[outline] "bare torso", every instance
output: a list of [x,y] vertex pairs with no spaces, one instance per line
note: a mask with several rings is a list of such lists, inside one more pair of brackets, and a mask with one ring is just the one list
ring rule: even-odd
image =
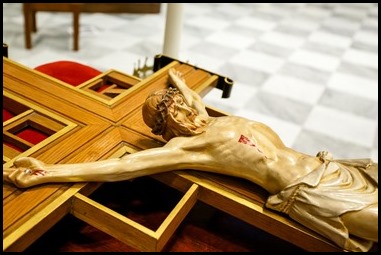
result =
[[265,125],[261,123],[235,116],[225,116],[211,119],[207,129],[204,133],[196,136],[184,138],[180,137],[172,139],[167,145],[180,148],[189,155],[189,153],[194,155],[198,160],[194,166],[201,170],[230,175],[247,179],[263,187],[272,194],[277,193],[290,183],[317,168],[321,163],[317,157],[304,154],[286,147],[275,132]]

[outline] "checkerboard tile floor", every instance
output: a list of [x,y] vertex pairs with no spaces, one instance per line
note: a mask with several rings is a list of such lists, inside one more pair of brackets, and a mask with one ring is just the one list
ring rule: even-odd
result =
[[[228,77],[235,81],[230,99],[222,99],[220,90],[212,90],[204,99],[207,104],[231,114],[242,116],[266,123],[278,133],[287,146],[309,154],[315,154],[321,150],[328,150],[337,158],[371,158],[378,162],[378,3],[296,3],[292,4],[271,3],[265,4],[247,3],[185,3],[183,26],[179,59],[197,66]],[[20,3],[3,3],[3,42],[9,44],[9,57],[32,68],[41,64],[61,60],[74,60],[102,70],[116,69],[131,75],[138,60],[143,61],[148,56],[148,65],[156,54],[162,53],[167,3],[163,3],[160,14],[121,14],[87,13],[81,14],[80,51],[72,52],[71,15],[67,13],[47,13],[41,12],[37,13],[38,32],[32,36],[33,48],[27,51],[24,46],[23,19]]]

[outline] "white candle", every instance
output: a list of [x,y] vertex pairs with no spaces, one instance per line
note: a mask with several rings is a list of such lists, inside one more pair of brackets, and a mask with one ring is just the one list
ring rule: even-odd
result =
[[167,9],[166,20],[164,40],[163,54],[169,57],[176,58],[177,60],[179,53],[181,38],[181,34],[183,23],[183,11],[184,3],[167,3]]

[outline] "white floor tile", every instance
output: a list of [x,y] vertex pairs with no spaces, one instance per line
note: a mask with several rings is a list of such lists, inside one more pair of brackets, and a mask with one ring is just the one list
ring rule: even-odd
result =
[[340,63],[340,59],[324,54],[309,51],[305,50],[298,50],[293,54],[289,57],[290,62],[299,64],[326,71],[333,72],[338,67]]
[[374,142],[373,136],[377,130],[377,122],[372,121],[368,119],[360,117],[350,114],[321,106],[316,106],[312,111],[309,117],[304,126],[309,129],[339,138],[346,141],[358,144],[369,147],[372,147]]
[[266,91],[281,95],[288,98],[308,104],[315,105],[318,101],[323,93],[325,88],[323,86],[308,82],[304,80],[299,79],[287,76],[279,75],[275,75],[268,79],[268,81],[263,85],[262,90]]
[[334,73],[328,82],[327,87],[346,93],[349,93],[371,99],[371,100],[378,101],[378,80],[373,80],[354,75],[350,74],[342,73]]
[[238,64],[258,70],[269,73],[274,73],[279,70],[279,69],[284,62],[284,59],[275,57],[265,54],[258,52],[250,51],[245,51],[247,50],[243,51],[233,57],[230,62]]

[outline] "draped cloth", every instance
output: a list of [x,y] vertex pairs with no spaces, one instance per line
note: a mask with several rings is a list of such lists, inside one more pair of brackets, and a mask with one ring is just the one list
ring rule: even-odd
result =
[[316,155],[322,160],[322,165],[315,170],[291,184],[277,194],[270,196],[266,202],[266,207],[288,214],[291,218],[326,237],[344,249],[351,251],[369,251],[374,242],[350,235],[340,216],[347,212],[358,211],[375,204],[378,206],[378,164],[367,159],[333,160],[329,153],[325,152],[320,152]]

